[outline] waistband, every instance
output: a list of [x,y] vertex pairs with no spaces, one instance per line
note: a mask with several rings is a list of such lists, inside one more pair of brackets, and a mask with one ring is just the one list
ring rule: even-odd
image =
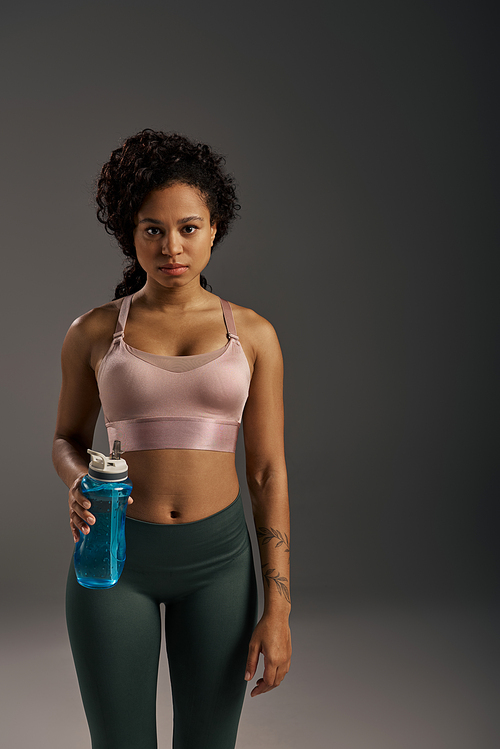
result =
[[144,572],[158,570],[169,574],[207,566],[206,570],[228,563],[249,547],[249,536],[240,492],[237,497],[230,505],[207,517],[192,522],[161,524],[126,517],[126,533],[127,559],[125,567],[128,571],[139,570]]

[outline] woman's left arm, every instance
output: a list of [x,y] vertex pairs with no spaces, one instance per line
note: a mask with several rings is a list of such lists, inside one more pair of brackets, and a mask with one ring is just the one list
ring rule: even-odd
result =
[[258,541],[264,586],[264,612],[254,631],[250,642],[245,679],[249,681],[254,677],[260,653],[264,656],[264,674],[251,692],[252,697],[271,690],[280,684],[290,667],[291,649],[291,638],[288,620],[291,607],[290,586],[290,527],[287,476],[284,452],[283,363],[279,342],[271,324],[259,317],[255,329],[255,360],[249,394],[242,418],[246,459],[246,471]]

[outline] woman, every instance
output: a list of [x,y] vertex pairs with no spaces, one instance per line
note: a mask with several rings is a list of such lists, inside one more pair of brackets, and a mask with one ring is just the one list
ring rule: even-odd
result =
[[[75,541],[95,523],[90,504],[78,489],[86,473],[96,420],[102,405],[110,444],[120,438],[133,487],[126,518],[127,559],[122,577],[113,589],[93,590],[79,586],[71,563],[67,588],[67,623],[76,668],[94,749],[153,749],[156,745],[156,689],[160,638],[160,603],[165,603],[165,634],[173,696],[175,749],[229,749],[234,746],[247,681],[254,679],[260,653],[264,655],[264,673],[251,692],[252,697],[278,687],[290,667],[291,647],[289,624],[289,515],[283,442],[282,357],[273,326],[253,311],[222,300],[208,291],[203,274],[214,246],[223,239],[238,209],[232,178],[222,170],[223,159],[204,144],[196,144],[181,135],[145,130],[127,139],[103,167],[97,184],[98,218],[116,239],[129,261],[113,301],[87,312],[72,323],[62,346],[62,381],[53,451],[54,467],[69,489],[70,524]],[[243,424],[247,478],[259,543],[265,593],[264,614],[256,624],[256,585],[250,544],[242,508],[234,457],[239,424]]]

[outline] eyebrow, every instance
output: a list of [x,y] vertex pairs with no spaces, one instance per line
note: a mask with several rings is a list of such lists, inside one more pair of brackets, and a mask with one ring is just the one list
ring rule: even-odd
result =
[[[193,215],[181,219],[176,223],[180,224],[185,223],[195,220],[203,221],[204,219],[197,215]],[[145,218],[141,220],[140,219],[139,223],[145,223],[147,222],[155,224],[161,224],[164,222],[151,218]]]

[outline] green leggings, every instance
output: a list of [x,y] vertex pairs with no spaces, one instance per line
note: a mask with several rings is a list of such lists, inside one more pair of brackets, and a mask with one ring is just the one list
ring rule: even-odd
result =
[[160,603],[165,603],[165,634],[173,701],[173,749],[233,749],[247,684],[244,677],[249,642],[257,616],[257,590],[250,542],[240,495],[222,511],[198,521],[182,524],[154,524],[126,517],[127,558],[122,576],[114,589],[86,589],[78,584],[71,561],[68,578],[66,604],[67,624],[76,670],[94,749],[156,749],[156,694],[161,635]]

